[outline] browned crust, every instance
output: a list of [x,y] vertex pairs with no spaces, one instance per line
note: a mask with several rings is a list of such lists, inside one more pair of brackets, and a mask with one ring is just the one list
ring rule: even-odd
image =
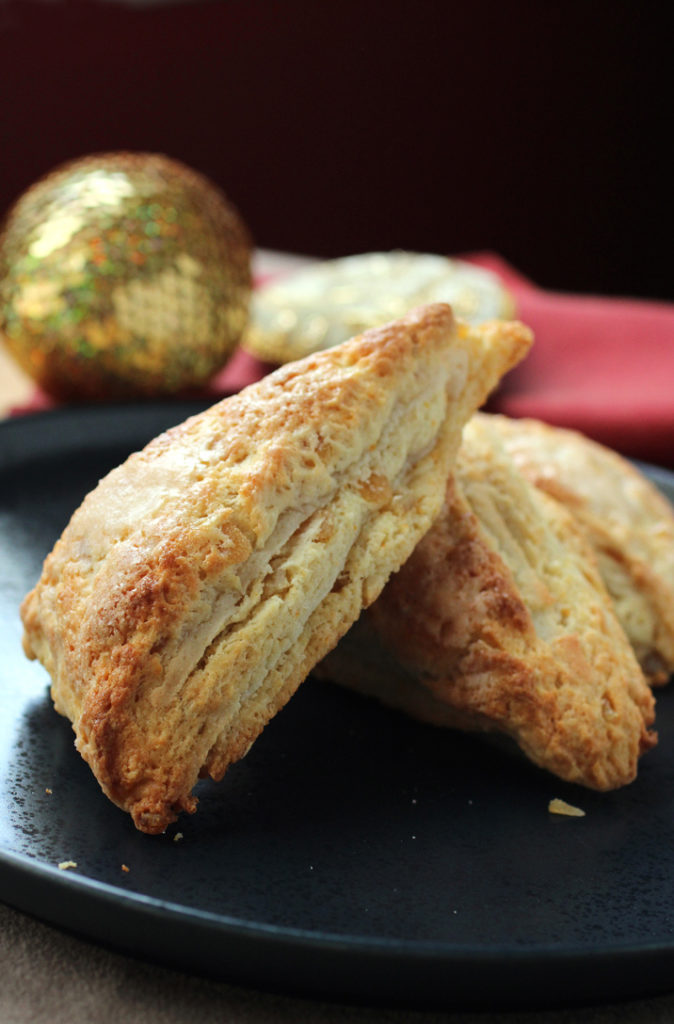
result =
[[[229,764],[243,755],[264,726],[406,558],[438,512],[447,473],[458,446],[461,426],[505,371],[528,351],[531,334],[519,325],[492,325],[475,334],[455,326],[450,308],[437,303],[329,351],[286,366],[250,388],[165,433],[106,477],[83,502],[45,563],[41,580],[22,605],[26,653],[40,658],[52,676],[55,706],[73,721],[77,746],[111,800],[129,811],[140,830],[160,833],[180,810],[195,810],[192,788],[199,775],[221,776]],[[285,558],[296,577],[283,580]]]
[[[499,731],[512,737],[532,761],[566,780],[604,791],[628,783],[636,776],[639,757],[655,744],[653,697],[615,615],[586,543],[565,511],[520,479],[511,479],[512,501],[530,501],[526,514],[515,517],[519,554],[505,557],[463,493],[473,473],[480,483],[494,470],[492,484],[507,506],[509,472],[519,476],[503,454],[480,466],[484,450],[472,450],[470,435],[464,441],[455,478],[449,478],[445,503],[437,520],[375,603],[319,668],[319,674],[383,699],[430,723],[472,730]],[[567,559],[560,576],[547,570],[546,557],[559,563],[560,545]],[[519,559],[525,584],[516,584],[511,558]],[[537,630],[536,615],[546,620]],[[525,563],[525,550],[534,565]]]
[[553,497],[571,512],[599,557],[599,566],[618,613],[651,684],[663,685],[674,671],[674,509],[647,477],[635,466],[617,453],[575,431],[546,424],[534,419],[515,419],[494,415],[490,421],[521,472],[542,491]]

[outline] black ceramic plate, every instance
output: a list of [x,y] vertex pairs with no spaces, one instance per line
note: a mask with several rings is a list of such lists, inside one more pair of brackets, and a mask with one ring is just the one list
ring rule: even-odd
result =
[[[310,679],[221,784],[200,784],[200,809],[161,837],[145,837],[105,798],[73,747],[70,725],[51,710],[45,672],[21,653],[18,605],[71,513],[100,476],[159,431],[195,409],[177,404],[64,411],[3,423],[0,433],[0,898],[43,919],[128,952],[188,970],[247,984],[342,1000],[443,1007],[547,1005],[657,993],[671,988],[674,975],[674,692],[664,690],[658,700],[660,746],[644,759],[638,780],[622,791],[601,795],[574,788],[477,739],[422,726],[348,693]],[[587,811],[582,820],[553,816],[546,810],[551,797],[561,797]],[[674,496],[674,476],[649,469],[666,494]],[[63,861],[77,862],[72,870],[58,870]]]

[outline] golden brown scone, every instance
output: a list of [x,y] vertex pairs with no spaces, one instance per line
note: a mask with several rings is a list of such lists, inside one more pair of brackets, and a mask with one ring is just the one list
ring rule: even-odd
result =
[[577,432],[548,425],[536,420],[495,416],[492,422],[521,472],[538,487],[566,506],[582,527],[596,552],[602,577],[614,601],[618,616],[651,683],[664,684],[674,669],[674,510],[653,484],[633,465],[615,452]]
[[77,746],[110,799],[130,812],[141,831],[162,832],[180,810],[194,811],[193,787],[200,774],[220,778],[230,763],[240,758],[309,672],[375,597],[435,518],[464,423],[499,379],[530,348],[530,331],[518,324],[495,324],[473,329],[456,325],[449,307],[436,303],[322,354],[294,363],[162,435],[107,476],[83,502],[45,563],[40,582],[22,603],[26,652],[41,659],[52,677],[54,705],[73,722]]
[[605,791],[633,780],[639,756],[653,745],[654,700],[596,569],[593,554],[567,511],[527,482],[516,469],[486,417],[480,415],[467,425],[455,473],[449,480],[444,507],[433,526],[378,599],[317,669],[318,674],[375,696],[427,722],[471,730],[497,731],[511,736],[532,761],[568,781]]

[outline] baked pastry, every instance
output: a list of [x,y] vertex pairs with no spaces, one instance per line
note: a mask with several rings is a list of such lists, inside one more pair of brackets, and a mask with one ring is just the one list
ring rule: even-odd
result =
[[521,472],[538,487],[566,506],[579,523],[595,550],[602,576],[614,602],[618,616],[651,683],[664,684],[674,671],[674,508],[639,469],[615,452],[575,431],[551,426],[536,420],[495,416],[491,421]]
[[456,325],[450,307],[436,303],[315,357],[290,365],[162,435],[109,474],[83,502],[45,562],[41,579],[22,604],[25,652],[40,659],[52,677],[54,706],[73,722],[77,746],[110,799],[130,812],[139,830],[161,833],[181,810],[194,811],[193,788],[200,774],[220,778],[230,763],[243,756],[264,727],[410,553],[439,511],[445,480],[459,444],[462,426],[503,373],[529,350],[530,331],[518,324],[493,324],[478,330]]
[[395,250],[390,252],[372,252],[312,263],[256,289],[251,299],[251,318],[241,344],[257,357],[273,363],[284,363],[333,346],[360,332],[400,316],[419,304],[441,301],[450,304],[457,318],[474,323],[513,316],[514,302],[495,273],[467,262],[439,255]]
[[654,700],[594,564],[592,552],[567,511],[533,486],[516,470],[488,416],[479,416],[467,425],[455,472],[449,479],[444,506],[436,522],[380,596],[316,670],[320,675],[379,698],[427,722],[469,730],[499,732],[510,736],[533,762],[565,780],[601,790],[618,787],[634,779],[639,756],[656,742],[649,729],[654,719]]

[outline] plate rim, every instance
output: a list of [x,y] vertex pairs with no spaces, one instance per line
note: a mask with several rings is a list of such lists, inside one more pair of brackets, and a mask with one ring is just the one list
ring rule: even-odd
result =
[[[541,954],[555,956],[566,953],[584,957],[634,953],[635,945],[627,940],[616,941],[615,945],[599,947],[593,943],[522,943],[510,947],[470,945],[439,940],[412,940],[394,939],[383,936],[326,932],[250,921],[121,888],[79,873],[73,869],[63,870],[53,865],[17,852],[0,848],[0,867],[46,881],[57,882],[67,888],[83,892],[91,898],[132,904],[140,912],[160,912],[233,931],[254,934],[262,933],[270,937],[314,945],[357,947],[363,951],[382,952],[398,948],[407,955],[411,946],[425,956],[467,953],[489,959],[497,955],[499,959],[514,951],[513,960],[536,958]],[[674,934],[671,943],[657,942],[639,944],[638,948],[674,954]],[[4,891],[4,880],[0,880],[0,891]]]
[[[339,935],[245,921],[129,891],[42,863],[23,855],[0,850],[0,899],[16,909],[77,938],[130,957],[179,972],[293,997],[381,1007],[444,1011],[502,1011],[566,1008],[594,1002],[653,997],[671,992],[674,961],[674,941],[631,944],[626,940],[607,947],[589,943],[484,947],[442,942],[397,940],[371,936]],[[44,889],[49,892],[53,886],[71,896],[71,921],[38,905]],[[5,890],[17,877],[21,886],[35,883],[31,900],[15,900]],[[178,927],[192,953],[177,956],[171,938]],[[93,912],[109,911],[98,928],[90,923],[100,918]],[[297,970],[298,957],[309,963],[309,970]],[[150,946],[133,938],[134,933],[150,939]],[[573,977],[576,988],[569,989],[569,978]]]

